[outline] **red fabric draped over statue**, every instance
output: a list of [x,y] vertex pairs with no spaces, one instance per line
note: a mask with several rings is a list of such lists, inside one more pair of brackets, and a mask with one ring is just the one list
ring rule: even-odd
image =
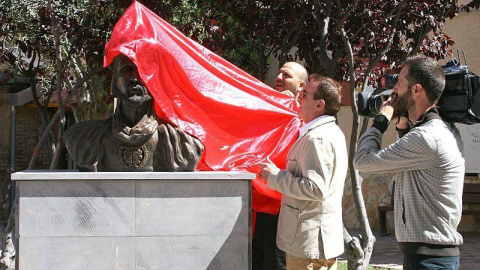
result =
[[[142,80],[156,101],[155,109],[158,117],[175,125],[200,139],[205,147],[205,152],[197,169],[201,170],[245,171],[258,172],[257,163],[265,160],[267,156],[281,168],[285,166],[286,154],[296,138],[300,122],[296,113],[296,104],[292,98],[277,92],[261,82],[187,37],[141,4],[134,1],[115,26],[111,38],[106,45],[104,65],[108,66],[118,54],[123,54],[130,58],[137,66]],[[275,214],[279,211],[281,194],[268,188],[264,180],[256,179],[252,182],[252,203],[255,211]]]

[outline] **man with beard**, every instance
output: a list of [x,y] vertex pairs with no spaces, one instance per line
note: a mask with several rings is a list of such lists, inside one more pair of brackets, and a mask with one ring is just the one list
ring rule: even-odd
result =
[[[445,86],[445,78],[442,69],[435,60],[421,55],[406,59],[390,98],[381,106],[379,115],[375,117],[373,125],[359,140],[359,146],[354,159],[354,165],[359,171],[367,173],[396,173],[394,207],[396,239],[404,256],[404,269],[459,269],[459,246],[463,241],[462,236],[456,231],[461,218],[464,171],[463,144],[459,133],[453,124],[442,120],[439,109],[436,104],[442,93]],[[381,149],[382,135],[386,130],[391,119],[396,118],[398,111],[407,111],[409,120],[414,125],[409,129],[405,122],[396,128],[405,129],[403,136],[387,148]]]
[[64,134],[64,140],[69,154],[81,170],[88,171],[194,171],[203,152],[203,146],[199,140],[179,129],[167,124],[159,124],[154,109],[153,99],[141,81],[135,64],[126,56],[120,55],[115,58],[113,71],[115,75],[112,79],[112,94],[118,98],[117,106],[113,116],[104,120],[94,120],[81,122],[70,127]]

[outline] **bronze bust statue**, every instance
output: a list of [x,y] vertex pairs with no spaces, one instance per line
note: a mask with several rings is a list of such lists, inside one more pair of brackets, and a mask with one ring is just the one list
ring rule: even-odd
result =
[[112,93],[118,100],[114,116],[104,120],[91,120],[78,123],[69,128],[64,135],[64,142],[71,157],[82,171],[166,171],[170,172],[185,171],[194,171],[202,155],[203,145],[198,139],[169,124],[159,124],[155,113],[153,100],[147,89],[140,80],[136,66],[130,59],[122,55],[115,57],[113,72],[112,87]]

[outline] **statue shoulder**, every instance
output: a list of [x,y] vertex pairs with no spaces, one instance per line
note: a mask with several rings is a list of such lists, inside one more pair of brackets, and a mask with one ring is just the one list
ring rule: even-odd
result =
[[184,131],[169,124],[160,124],[158,127],[158,140],[154,169],[154,171],[195,171],[198,163],[203,153],[204,147],[200,140]]
[[98,154],[104,135],[111,125],[111,118],[102,120],[90,120],[77,123],[68,128],[63,135],[63,140],[70,155],[77,165],[88,170],[98,162]]

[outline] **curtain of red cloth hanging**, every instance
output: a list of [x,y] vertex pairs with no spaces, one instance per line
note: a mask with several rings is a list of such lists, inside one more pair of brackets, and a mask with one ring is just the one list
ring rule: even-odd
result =
[[[243,171],[258,172],[257,163],[265,160],[267,156],[281,168],[285,166],[286,155],[296,136],[300,123],[296,113],[297,108],[293,98],[279,93],[187,37],[138,2],[133,2],[115,26],[111,38],[106,45],[104,63],[107,67],[118,54],[123,54],[130,58],[137,66],[142,80],[156,101],[155,107],[158,117],[175,125],[200,139],[206,147],[198,168],[200,170]],[[268,187],[263,180],[255,179],[252,184],[253,210],[275,214],[279,211],[281,195]]]

